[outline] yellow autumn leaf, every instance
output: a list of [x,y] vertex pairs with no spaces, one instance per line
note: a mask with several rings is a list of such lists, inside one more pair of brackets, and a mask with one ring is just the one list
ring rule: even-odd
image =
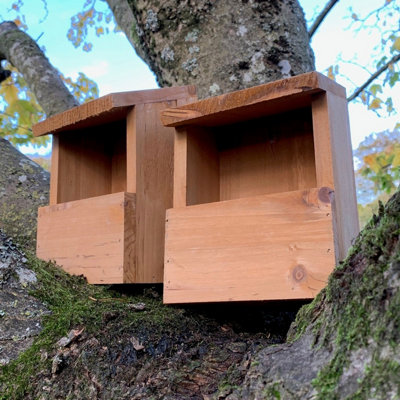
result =
[[17,100],[18,102],[18,90],[16,87],[16,86],[10,84],[8,85],[3,85],[1,92],[5,101],[10,105],[14,104]]
[[363,160],[365,164],[369,166],[371,168],[373,168],[374,165],[376,160],[376,154],[372,153],[374,154],[369,154],[365,156],[364,156]]
[[395,154],[394,158],[392,162],[393,167],[397,167],[400,166],[400,145],[397,145],[394,150],[394,154]]
[[96,35],[99,36],[103,34],[104,32],[104,31],[103,27],[98,27],[96,30]]
[[334,66],[330,66],[328,69],[328,70],[327,74],[330,79],[335,80],[335,76],[333,70],[334,72],[333,67]]
[[365,104],[367,103],[367,97],[365,92],[363,91],[360,97],[361,97],[362,102]]
[[13,22],[19,27],[23,26],[22,25],[22,22],[19,18],[15,18]]
[[400,51],[400,37],[397,37],[392,46],[392,49],[395,50]]
[[375,98],[370,104],[368,108],[373,110],[381,108],[381,106],[382,100],[378,98]]

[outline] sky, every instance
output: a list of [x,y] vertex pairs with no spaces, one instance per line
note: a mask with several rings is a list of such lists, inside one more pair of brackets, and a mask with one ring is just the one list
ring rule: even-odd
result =
[[[38,39],[38,44],[46,49],[46,54],[54,66],[60,70],[65,76],[76,77],[79,72],[83,72],[97,83],[101,96],[113,92],[148,89],[157,87],[155,77],[142,60],[137,56],[123,33],[112,33],[97,38],[94,33],[88,35],[94,46],[90,52],[85,52],[80,48],[75,48],[66,36],[70,25],[70,20],[73,15],[81,11],[83,0],[46,0],[48,12],[47,18],[43,0],[25,0],[22,12],[26,17],[26,22],[29,28],[28,32],[33,38]],[[356,60],[367,67],[370,62],[374,47],[379,41],[379,32],[355,34],[353,29],[348,29],[353,11],[360,15],[382,5],[386,0],[365,0],[358,2],[347,0],[340,0],[327,17],[313,38],[311,44],[315,54],[317,71],[324,72],[330,66],[336,64],[338,55],[347,60]],[[349,106],[349,110],[353,149],[370,133],[393,129],[399,119],[397,114],[390,117],[379,116],[359,103],[353,101]],[[345,86],[349,94],[368,77],[368,73],[360,68],[348,64],[340,67],[340,73],[352,79],[337,76],[338,82]],[[308,21],[312,21],[326,1],[300,0]],[[0,0],[0,16],[2,20],[13,19],[16,15],[9,11],[14,0]],[[390,93],[399,109],[400,89],[398,88]],[[394,23],[398,27],[398,16],[394,21],[388,20],[388,24]],[[97,5],[106,5],[102,1],[97,0]],[[24,147],[23,152],[32,151],[28,147]],[[40,150],[42,153],[49,152],[48,148]],[[358,4],[360,8],[356,9],[354,4]],[[353,5],[354,11],[348,10]]]

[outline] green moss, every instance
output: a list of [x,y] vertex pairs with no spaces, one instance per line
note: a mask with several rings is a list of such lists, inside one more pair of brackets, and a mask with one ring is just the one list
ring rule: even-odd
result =
[[[139,331],[145,329],[151,330],[154,341],[161,337],[169,330],[179,329],[187,322],[182,316],[182,310],[164,307],[160,300],[142,295],[126,297],[105,287],[88,285],[83,278],[70,276],[50,263],[43,262],[28,254],[30,267],[36,273],[38,280],[38,286],[31,294],[45,303],[52,313],[43,318],[43,329],[30,348],[15,361],[0,369],[0,400],[24,399],[24,395],[32,389],[32,377],[36,375],[38,371],[50,369],[51,359],[43,360],[40,356],[46,352],[50,354],[54,349],[55,343],[72,329],[80,326],[85,327],[85,332],[90,335],[100,331],[106,314],[118,314],[124,321],[124,328],[128,327]],[[129,309],[129,303],[146,302],[146,312],[134,312]]]
[[[291,339],[296,339],[310,327],[319,346],[333,346],[333,358],[319,373],[312,385],[319,391],[317,398],[326,400],[338,398],[337,388],[339,381],[349,364],[351,352],[370,346],[372,341],[383,344],[387,339],[394,345],[400,341],[400,291],[389,284],[387,275],[393,277],[397,272],[392,268],[397,268],[400,251],[399,235],[400,229],[399,195],[384,207],[380,206],[379,215],[374,217],[359,236],[345,261],[337,267],[331,276],[327,287],[311,304],[306,306],[299,312]],[[357,395],[361,399],[366,399],[372,395],[384,399],[385,385],[381,384],[384,380],[394,376],[398,369],[398,364],[380,359],[379,350],[372,350],[373,360]],[[369,378],[370,384],[364,386]],[[391,268],[390,274],[385,274]]]
[[272,400],[281,400],[282,398],[279,390],[280,384],[278,383],[276,383],[274,384],[263,391],[263,395],[265,399]]

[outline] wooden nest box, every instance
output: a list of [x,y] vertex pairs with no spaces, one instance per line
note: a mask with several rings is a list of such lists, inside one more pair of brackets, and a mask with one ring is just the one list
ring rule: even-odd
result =
[[325,286],[336,261],[344,258],[352,240],[359,233],[351,146],[345,89],[323,75],[313,72],[204,100],[162,112],[162,120],[165,126],[175,128],[174,184],[173,208],[167,211],[164,277],[164,302],[171,303],[301,299],[311,299]]
[[178,106],[197,99],[194,86],[111,94],[56,115],[34,126],[35,136],[53,133],[53,145],[50,190],[50,206],[40,208],[38,218],[37,252],[38,258],[54,260],[69,273],[87,276],[89,283],[162,283],[163,275],[165,211],[172,206],[174,129],[162,127],[159,116],[160,111],[168,107]]

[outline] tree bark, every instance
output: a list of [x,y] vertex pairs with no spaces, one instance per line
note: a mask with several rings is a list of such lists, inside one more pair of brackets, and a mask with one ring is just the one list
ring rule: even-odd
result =
[[54,68],[33,39],[23,32],[12,22],[7,21],[0,24],[0,60],[8,60],[23,76],[31,90],[33,91],[39,103],[48,117],[77,105],[78,103],[70,93],[60,78],[58,71]]
[[49,181],[49,173],[25,156],[12,146],[9,142],[4,139],[0,138],[0,227],[19,244],[26,248],[34,250],[36,246],[36,228],[37,208],[48,204]]
[[228,0],[213,1],[209,0],[191,1],[168,0],[161,2],[153,0],[107,0],[121,29],[123,30],[138,54],[149,66],[155,74],[160,86],[196,84],[201,98],[252,86],[314,70],[314,58],[310,45],[303,12],[296,0],[279,0],[260,2],[252,0],[232,2]]
[[[8,141],[0,138],[0,227],[17,242],[26,248],[35,249],[36,239],[36,228],[37,210],[39,206],[48,204],[49,180],[49,173],[15,149]],[[78,104],[60,79],[59,74],[33,40],[12,22],[2,22],[0,26],[0,60],[6,59],[17,68],[24,77],[28,85],[34,93],[38,101],[48,116],[66,110]],[[6,73],[2,73],[6,79]]]

